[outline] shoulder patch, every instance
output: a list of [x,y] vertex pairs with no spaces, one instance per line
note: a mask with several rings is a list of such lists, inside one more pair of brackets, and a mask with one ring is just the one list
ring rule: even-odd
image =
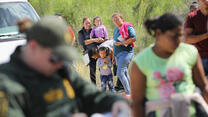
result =
[[65,86],[67,95],[70,99],[74,99],[75,98],[75,94],[74,90],[68,80],[64,79],[66,80],[63,80],[64,88]]
[[6,95],[3,91],[0,91],[0,117],[6,117],[7,116],[8,108],[8,99]]

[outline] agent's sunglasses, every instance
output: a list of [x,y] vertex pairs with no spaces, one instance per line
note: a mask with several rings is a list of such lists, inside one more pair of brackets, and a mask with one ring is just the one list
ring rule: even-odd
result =
[[49,60],[52,64],[53,63],[61,62],[62,59],[58,56],[54,54],[53,53]]

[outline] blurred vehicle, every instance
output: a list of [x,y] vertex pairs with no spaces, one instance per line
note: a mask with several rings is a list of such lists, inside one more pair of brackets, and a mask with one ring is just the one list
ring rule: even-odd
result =
[[18,31],[18,28],[16,24],[17,21],[24,18],[28,18],[34,21],[35,22],[39,20],[39,16],[31,5],[27,0],[0,0],[0,64],[7,62],[10,60],[10,56],[18,45],[22,45],[26,43],[25,36],[24,34],[20,34]]

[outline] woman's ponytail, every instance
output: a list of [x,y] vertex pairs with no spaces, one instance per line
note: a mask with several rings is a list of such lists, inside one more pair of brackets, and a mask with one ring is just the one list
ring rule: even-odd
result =
[[155,31],[157,28],[157,19],[147,19],[144,23],[144,25],[146,28],[148,32],[151,36],[154,36],[154,34],[152,34],[152,31]]
[[[183,23],[180,17],[174,14],[170,13],[166,13],[161,16],[157,18],[153,19],[148,19],[144,22],[144,26],[145,26],[148,32],[151,36],[156,36],[155,33],[156,30],[158,29],[162,30],[160,31],[164,33],[168,30],[171,30],[179,26],[183,25]],[[154,34],[151,33],[154,32]]]

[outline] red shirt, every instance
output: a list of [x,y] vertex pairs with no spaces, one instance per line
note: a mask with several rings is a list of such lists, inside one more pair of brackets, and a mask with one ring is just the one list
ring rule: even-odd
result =
[[73,37],[75,36],[70,26],[68,26],[68,29],[71,34],[72,38]]
[[[201,11],[200,10],[200,9],[197,10],[190,13],[189,14],[186,20],[185,24],[185,28],[191,28],[193,29],[193,33],[192,31],[191,35],[198,35],[203,34],[207,32],[207,26],[208,16],[203,15]],[[206,40],[203,40],[194,44],[197,49],[198,49],[199,53],[202,58],[208,58],[208,39],[204,39]]]

